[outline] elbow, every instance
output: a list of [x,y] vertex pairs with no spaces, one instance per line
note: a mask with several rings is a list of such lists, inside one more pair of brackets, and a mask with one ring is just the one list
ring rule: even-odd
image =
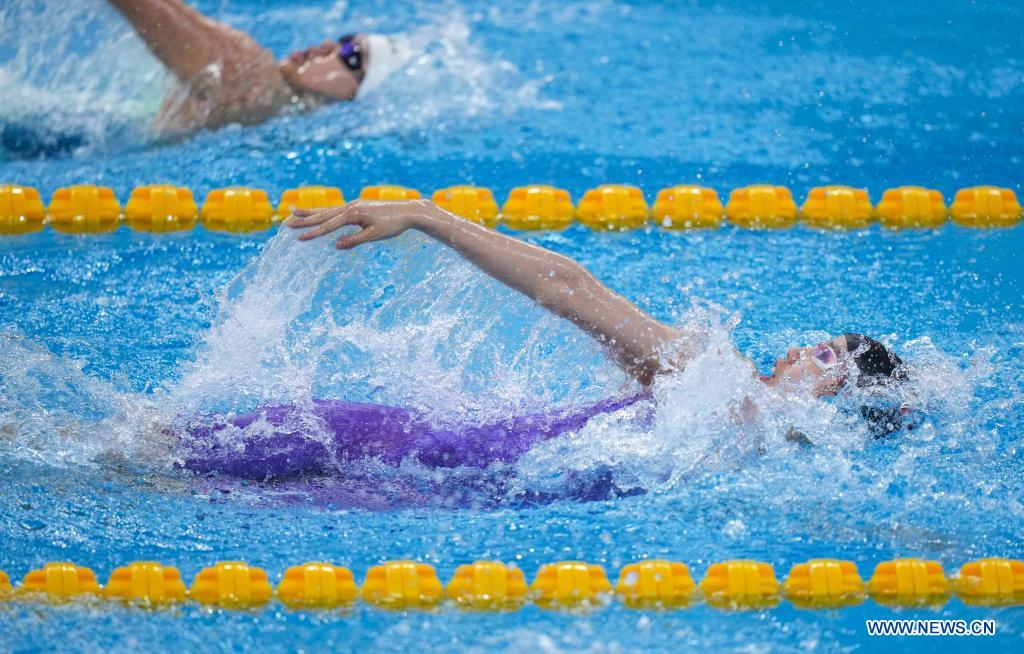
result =
[[577,288],[563,280],[555,279],[545,279],[535,297],[536,302],[545,309],[564,317],[571,318],[572,314],[571,308],[577,292]]
[[593,279],[585,268],[573,261],[567,259],[557,262],[547,270],[542,272],[539,279],[539,287],[534,299],[543,307],[565,317],[572,319],[576,312],[574,308],[580,302],[584,301],[582,297],[586,291],[588,280]]
[[596,279],[588,270],[578,263],[570,259],[564,259],[553,269],[551,277],[556,286],[560,287],[563,292],[569,294],[578,293],[589,287]]

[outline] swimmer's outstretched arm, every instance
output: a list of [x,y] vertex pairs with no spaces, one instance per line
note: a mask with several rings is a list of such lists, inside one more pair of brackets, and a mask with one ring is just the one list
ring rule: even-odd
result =
[[564,256],[518,240],[452,215],[426,200],[401,202],[355,202],[342,207],[315,211],[298,211],[287,224],[292,228],[316,227],[298,237],[303,240],[319,237],[344,226],[360,226],[360,231],[338,238],[338,249],[349,249],[365,243],[394,237],[412,227],[449,246],[489,275],[524,294],[554,313],[571,321],[610,349],[618,363],[644,385],[650,384],[656,374],[686,363],[677,359],[669,361],[674,353],[667,350],[680,333],[656,320],[625,298],[605,286],[580,264]]

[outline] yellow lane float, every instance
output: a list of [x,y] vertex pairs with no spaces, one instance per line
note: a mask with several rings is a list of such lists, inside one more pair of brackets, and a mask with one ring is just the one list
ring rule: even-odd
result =
[[97,233],[115,231],[120,225],[121,207],[112,189],[108,187],[91,185],[79,185],[65,188],[60,188],[54,193],[49,206],[52,227],[58,231],[68,233]]
[[392,609],[420,609],[434,607],[442,598],[443,588],[434,568],[430,565],[411,561],[392,561],[369,568],[361,592],[364,600],[377,606]]
[[659,191],[651,212],[652,219],[660,226],[667,229],[720,228],[725,210],[715,189],[692,185],[679,185]]
[[435,192],[432,197],[432,201],[443,209],[468,220],[493,228],[498,224],[498,208],[492,193],[489,189],[472,186],[453,186]]
[[1017,225],[1021,219],[1021,206],[1014,192],[1010,189],[991,186],[979,186],[958,190],[950,209],[950,213],[954,222],[960,225],[970,227],[1009,227]]
[[125,221],[132,229],[149,232],[168,232],[189,230],[194,227],[198,216],[198,208],[191,191],[187,188],[164,185],[139,186],[133,190],[124,210]]
[[903,558],[878,564],[868,584],[868,592],[874,600],[881,604],[897,606],[936,606],[944,604],[951,594],[950,584],[938,562],[914,558]]
[[[641,227],[648,218],[667,230],[721,227],[723,214],[732,225],[766,229],[790,227],[799,219],[810,226],[835,229],[859,229],[869,226],[874,219],[887,228],[936,228],[950,218],[959,225],[983,228],[1014,227],[1024,219],[1016,193],[1008,188],[982,186],[960,189],[948,210],[939,191],[912,185],[887,189],[873,211],[865,189],[834,185],[812,188],[799,211],[788,188],[769,185],[753,185],[733,190],[724,209],[715,190],[695,185],[680,185],[661,189],[649,210],[639,187],[611,183],[588,190],[575,209],[568,191],[544,184],[513,188],[500,212],[489,188],[459,185],[436,191],[431,198],[442,208],[490,228],[501,222],[513,230],[549,230],[569,227],[575,219],[595,230],[620,231]],[[347,201],[339,187],[307,185],[286,190],[275,209],[264,191],[243,186],[211,190],[199,211],[190,189],[165,184],[135,187],[124,209],[123,218],[133,229],[150,232],[188,231],[198,219],[210,230],[236,232],[263,231],[295,210],[342,206]],[[56,190],[47,209],[35,187],[0,184],[0,234],[21,234],[43,230],[48,221],[58,231],[69,233],[97,233],[117,230],[122,219],[121,205],[110,187],[80,184]],[[359,199],[382,201],[422,199],[418,191],[393,184],[363,187]]]
[[324,562],[308,562],[301,565],[287,568],[277,588],[277,597],[282,603],[291,608],[333,608],[354,602],[358,595],[358,590],[355,583],[353,573],[347,568]]
[[[674,609],[690,607],[702,593],[708,605],[729,609],[762,609],[776,606],[783,595],[796,607],[810,609],[838,609],[862,603],[867,595],[881,605],[900,607],[941,607],[954,591],[965,604],[980,606],[1024,606],[1024,561],[989,557],[964,564],[952,580],[946,578],[939,562],[907,557],[878,564],[867,586],[852,561],[816,558],[793,566],[781,589],[770,564],[747,559],[713,563],[697,587],[684,563],[661,560],[645,560],[623,566],[613,593],[627,608]],[[358,590],[351,570],[326,562],[310,562],[287,568],[277,588],[277,599],[291,609],[329,609],[351,605],[361,596],[368,603],[384,609],[419,610],[435,608],[446,593],[461,609],[493,611],[514,610],[531,600],[540,608],[573,609],[604,606],[612,600],[612,589],[602,567],[575,560],[542,565],[529,589],[520,569],[495,561],[481,561],[459,566],[445,588],[432,566],[412,561],[392,561],[369,568],[362,588]],[[22,585],[13,589],[7,575],[0,570],[0,600],[61,602],[86,595],[157,608],[191,599],[205,605],[244,610],[266,605],[275,594],[265,571],[242,562],[225,561],[199,571],[188,593],[176,568],[141,560],[115,569],[102,589],[91,569],[66,562],[50,563],[25,575]]]
[[63,600],[82,595],[99,595],[100,589],[94,573],[91,569],[68,562],[51,562],[45,564],[43,568],[31,571],[24,578],[21,588],[22,592],[44,594],[51,600]]
[[15,185],[0,185],[0,234],[23,234],[43,230],[46,210],[41,200],[38,190],[32,187]]
[[749,560],[735,560],[712,564],[699,584],[708,604],[719,608],[738,609],[755,609],[771,607],[779,603],[779,585],[772,566],[767,563]]
[[873,209],[867,192],[863,189],[834,185],[812,188],[800,210],[800,216],[805,223],[811,226],[830,229],[859,229],[868,227],[873,219]]
[[391,201],[415,200],[423,198],[421,194],[418,190],[396,185],[378,185],[362,188],[359,200]]
[[190,590],[190,597],[199,603],[227,608],[243,609],[261,606],[269,601],[272,595],[272,590],[265,570],[237,561],[222,561],[211,567],[203,568],[195,578]]
[[519,608],[525,601],[527,593],[527,585],[521,570],[496,561],[477,561],[471,564],[459,566],[446,588],[447,593],[459,607],[474,610],[509,610]]
[[908,228],[936,228],[944,224],[947,216],[947,210],[942,196],[939,191],[916,186],[905,186],[886,190],[876,208],[876,215],[880,224],[886,227],[895,229]]
[[246,187],[229,187],[210,191],[207,195],[201,211],[201,221],[208,230],[236,233],[242,233],[266,230],[273,224],[274,210],[265,191]]
[[795,605],[802,608],[839,608],[863,603],[865,595],[865,585],[854,562],[831,559],[814,559],[807,562],[794,565],[784,583],[784,591],[787,598]]
[[648,208],[641,190],[635,186],[620,184],[607,184],[586,191],[577,208],[577,215],[580,222],[594,230],[601,231],[622,231],[637,228],[643,225],[648,219]]
[[565,561],[543,565],[539,570],[530,590],[534,603],[543,608],[586,608],[604,603],[611,593],[612,589],[605,572],[601,566],[578,561]]
[[686,565],[682,563],[660,560],[645,560],[624,566],[621,570],[615,588],[615,592],[626,606],[633,608],[672,608],[685,607],[695,600],[697,588]]
[[154,605],[180,602],[186,599],[186,589],[178,569],[155,562],[138,561],[115,569],[103,589],[103,596],[108,599],[116,599],[129,602],[137,602]]
[[513,188],[501,210],[501,219],[508,228],[516,230],[556,230],[565,228],[571,225],[575,218],[575,209],[568,191],[548,185],[531,185]]
[[1024,604],[1024,561],[1001,558],[987,558],[964,564],[956,577],[952,580],[954,589],[958,597],[966,603],[973,605],[1015,605]]
[[290,216],[295,209],[309,210],[343,206],[345,201],[342,191],[338,187],[318,186],[305,186],[286,190],[282,195],[276,211],[277,219],[282,221]]
[[780,186],[762,185],[753,185],[733,190],[726,207],[726,214],[729,222],[740,227],[759,229],[777,229],[791,227],[797,221],[797,208],[789,189]]

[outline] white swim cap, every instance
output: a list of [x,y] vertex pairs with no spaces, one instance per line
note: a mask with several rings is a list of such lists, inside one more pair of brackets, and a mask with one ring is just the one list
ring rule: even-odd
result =
[[381,85],[384,81],[409,60],[410,54],[408,45],[394,36],[375,34],[368,34],[363,37],[369,52],[364,61],[365,75],[357,91],[357,97]]

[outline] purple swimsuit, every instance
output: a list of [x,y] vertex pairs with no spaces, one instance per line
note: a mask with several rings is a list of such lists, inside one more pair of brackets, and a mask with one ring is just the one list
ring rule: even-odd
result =
[[[628,398],[607,400],[579,409],[515,417],[489,424],[440,429],[411,411],[391,406],[335,400],[313,400],[311,406],[282,405],[265,407],[225,420],[211,417],[193,418],[185,428],[182,440],[187,450],[183,467],[200,473],[220,473],[240,478],[256,480],[328,474],[347,463],[361,459],[375,459],[391,466],[398,466],[403,460],[410,459],[430,468],[474,467],[485,468],[494,463],[512,463],[534,445],[581,428],[594,416],[615,411],[635,403],[648,395],[641,394]],[[241,442],[221,443],[221,432],[232,427],[244,430],[260,420],[267,421],[268,429],[252,429],[241,437]],[[310,423],[310,413],[317,427],[303,427]]]

